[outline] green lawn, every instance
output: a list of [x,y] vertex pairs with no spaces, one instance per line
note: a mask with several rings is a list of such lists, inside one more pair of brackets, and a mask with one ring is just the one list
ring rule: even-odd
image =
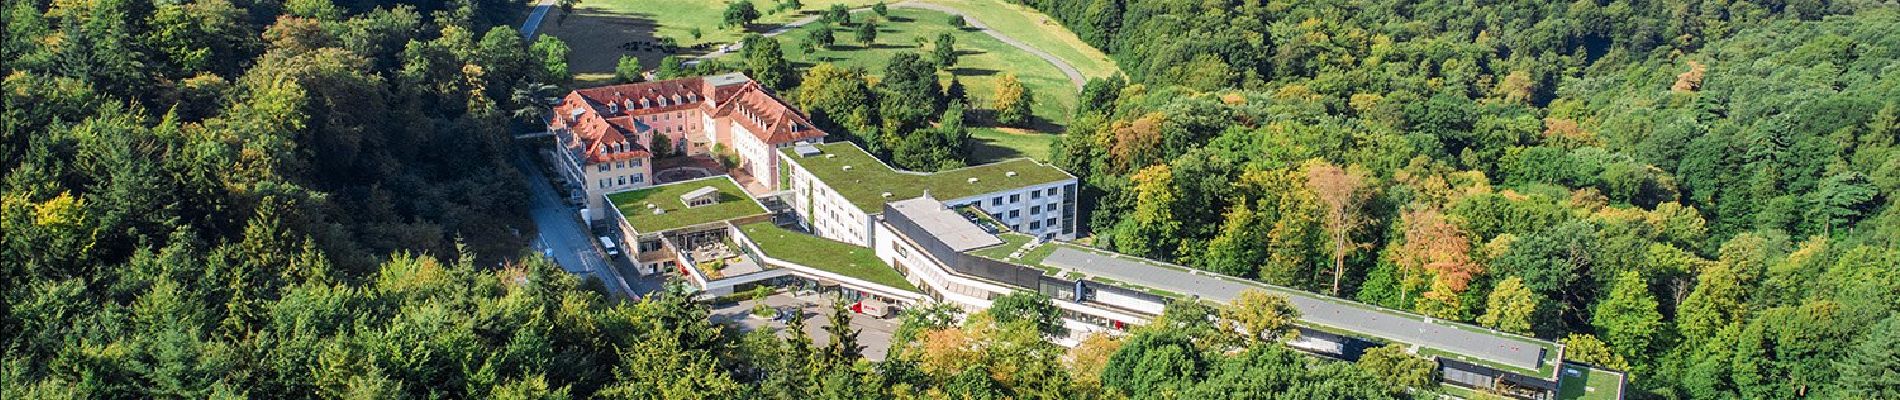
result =
[[[581,87],[605,83],[611,79],[615,64],[622,55],[637,55],[646,69],[654,69],[665,54],[649,51],[633,51],[620,46],[630,42],[656,43],[662,38],[672,38],[683,48],[682,53],[697,55],[699,51],[689,50],[698,44],[707,44],[709,49],[715,49],[724,44],[737,42],[746,33],[763,33],[804,17],[822,12],[837,3],[853,8],[869,6],[878,0],[802,0],[802,10],[775,12],[778,0],[750,0],[764,16],[744,30],[736,27],[720,28],[727,1],[719,0],[584,0],[565,19],[558,8],[550,11],[539,32],[559,37],[571,47],[569,59],[570,67]],[[699,28],[701,35],[696,39],[692,34],[693,28]]]
[[1575,368],[1587,371],[1581,376],[1571,376],[1565,375],[1560,377],[1557,400],[1611,400],[1616,399],[1623,379],[1618,372],[1605,371],[1574,364],[1567,364],[1564,368]]
[[1033,240],[1032,236],[1016,233],[1004,233],[997,235],[1004,243],[998,245],[972,250],[968,252],[973,255],[993,259],[1007,261],[1010,254],[1019,249]]
[[[801,0],[802,10],[777,11],[780,0],[750,0],[763,16],[743,31],[737,27],[721,27],[725,10],[730,0],[584,0],[579,8],[594,8],[648,21],[657,27],[657,36],[674,38],[683,46],[704,43],[724,44],[736,42],[747,32],[763,33],[806,16],[816,15],[839,3],[853,9],[873,5],[878,0]],[[691,30],[696,27],[700,29],[700,38],[694,38]],[[548,18],[555,18],[559,14],[550,14]],[[559,13],[558,8],[550,13]]]
[[1085,43],[1073,33],[1054,19],[1029,7],[999,0],[916,0],[921,2],[955,8],[986,24],[989,28],[1060,58],[1075,68],[1085,76],[1092,78],[1113,76],[1121,73],[1118,67],[1105,53]]
[[[607,199],[625,217],[635,230],[641,233],[657,233],[679,228],[767,213],[764,209],[729,178],[718,176],[657,186],[631,191],[609,194]],[[714,204],[689,208],[679,200],[681,195],[709,185],[718,191],[719,201]],[[659,214],[652,213],[656,209],[665,211]]]
[[1019,157],[1026,157],[1048,162],[1052,157],[1051,148],[1058,135],[1033,131],[1003,128],[978,127],[970,129],[973,145],[971,162],[976,164],[989,163]]
[[918,292],[917,288],[875,255],[872,249],[857,246],[783,229],[769,222],[761,222],[740,226],[745,236],[758,245],[767,256],[903,290]]
[[[781,149],[783,154],[867,213],[880,213],[885,202],[919,197],[926,191],[939,200],[949,200],[1074,178],[1058,168],[1027,159],[1020,159],[931,173],[914,173],[898,172],[848,141],[816,145],[823,154],[806,157],[799,157],[792,148]],[[886,192],[892,193],[888,198],[882,195]]]
[[[1055,132],[1068,122],[1078,99],[1078,91],[1060,70],[1035,56],[976,31],[954,28],[948,24],[949,14],[927,10],[904,8],[891,8],[889,17],[880,22],[880,32],[872,46],[865,46],[856,41],[851,26],[833,26],[837,46],[799,55],[796,44],[808,37],[810,31],[821,28],[817,25],[807,25],[778,37],[788,50],[788,57],[806,67],[821,62],[829,62],[843,66],[861,66],[873,75],[880,75],[891,58],[902,52],[929,53],[932,44],[919,44],[918,39],[933,41],[941,33],[949,32],[955,37],[960,56],[954,72],[967,89],[975,108],[987,109],[995,91],[995,80],[1004,72],[1014,73],[1034,97],[1033,114],[1039,119],[1034,127],[1040,131]],[[854,16],[854,23],[875,14],[859,13]]]

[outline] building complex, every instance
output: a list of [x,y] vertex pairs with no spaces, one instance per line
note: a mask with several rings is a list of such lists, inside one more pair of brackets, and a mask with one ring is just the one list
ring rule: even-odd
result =
[[[925,303],[948,303],[973,311],[985,309],[999,296],[1025,291],[1047,294],[1061,311],[1068,336],[1053,339],[1069,344],[1088,334],[1116,334],[1158,316],[1169,303],[1181,301],[1229,302],[1246,289],[1286,296],[1301,313],[1301,336],[1290,345],[1321,355],[1353,360],[1366,347],[1395,342],[1437,360],[1446,388],[1541,400],[1559,398],[1559,393],[1584,392],[1595,398],[1621,398],[1622,374],[1563,361],[1563,345],[1077,245],[1078,179],[1058,168],[1025,158],[932,173],[896,170],[852,143],[823,143],[825,134],[794,110],[745,77],[737,74],[585,89],[571,93],[555,108],[556,164],[586,198],[587,218],[612,224],[643,273],[673,273],[710,295],[730,294],[757,285],[791,285],[839,293],[861,311],[881,313]],[[676,157],[706,157],[728,152],[730,174],[662,182],[655,177],[656,143]]]

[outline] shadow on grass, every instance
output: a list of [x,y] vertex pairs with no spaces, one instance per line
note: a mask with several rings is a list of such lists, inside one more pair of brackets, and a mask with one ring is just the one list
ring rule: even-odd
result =
[[968,144],[969,152],[967,162],[972,165],[987,164],[1014,158],[1027,157],[1027,155],[1016,149],[1000,144],[1000,141],[991,138],[971,137]]
[[974,77],[993,76],[998,74],[1002,71],[992,69],[961,67],[957,67],[953,69],[953,73],[959,77]]

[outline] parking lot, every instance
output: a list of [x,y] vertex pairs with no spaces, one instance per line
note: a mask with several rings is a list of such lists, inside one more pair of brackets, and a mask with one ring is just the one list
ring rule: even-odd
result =
[[[832,308],[830,299],[816,295],[797,295],[777,293],[762,300],[769,306],[783,310],[798,310],[806,315],[806,331],[816,344],[821,345],[830,341],[830,337],[825,331]],[[857,341],[863,348],[863,355],[869,360],[880,361],[886,357],[893,333],[900,322],[895,318],[882,319],[860,314],[852,314],[851,326],[859,331]],[[715,306],[710,319],[716,323],[724,323],[737,326],[745,332],[765,327],[782,331],[785,327],[784,321],[751,315],[754,301],[747,300],[734,303]]]

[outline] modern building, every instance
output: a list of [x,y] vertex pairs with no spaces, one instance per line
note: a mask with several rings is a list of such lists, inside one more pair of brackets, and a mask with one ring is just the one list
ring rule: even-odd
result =
[[655,185],[653,159],[660,155],[679,155],[725,157],[735,161],[730,172],[751,192],[779,191],[776,150],[797,144],[821,142],[827,134],[813,126],[805,116],[741,73],[598,87],[569,92],[553,108],[548,128],[558,143],[554,162],[568,184],[583,194],[588,220],[604,220],[612,214],[606,206],[605,195]]
[[[1300,337],[1289,345],[1316,354],[1350,360],[1369,347],[1395,342],[1436,361],[1446,393],[1467,398],[1481,392],[1533,400],[1621,398],[1626,379],[1621,373],[1565,361],[1561,344],[1071,244],[1076,235],[1078,179],[1060,169],[1026,158],[933,173],[898,171],[851,143],[821,143],[824,136],[801,115],[740,74],[587,89],[568,94],[549,127],[559,141],[558,163],[566,180],[585,189],[590,218],[613,223],[643,273],[677,273],[709,296],[728,295],[755,285],[791,286],[834,293],[854,302],[853,308],[885,313],[923,303],[949,303],[977,312],[1008,293],[1030,291],[1048,295],[1059,309],[1070,334],[1055,341],[1068,345],[1091,333],[1116,333],[1152,320],[1174,301],[1230,303],[1244,290],[1258,290],[1286,297],[1300,313]],[[723,153],[736,160],[730,175],[654,185],[653,146],[664,144],[666,151],[692,155]]]
[[1058,168],[1025,158],[931,173],[903,171],[891,167],[852,143],[841,142],[790,146],[780,149],[793,208],[808,221],[815,235],[867,247],[874,245],[877,219],[886,203],[928,195],[946,205],[975,207],[991,215],[1014,231],[1046,239],[1072,240],[1075,236],[1077,189],[1077,179]]

